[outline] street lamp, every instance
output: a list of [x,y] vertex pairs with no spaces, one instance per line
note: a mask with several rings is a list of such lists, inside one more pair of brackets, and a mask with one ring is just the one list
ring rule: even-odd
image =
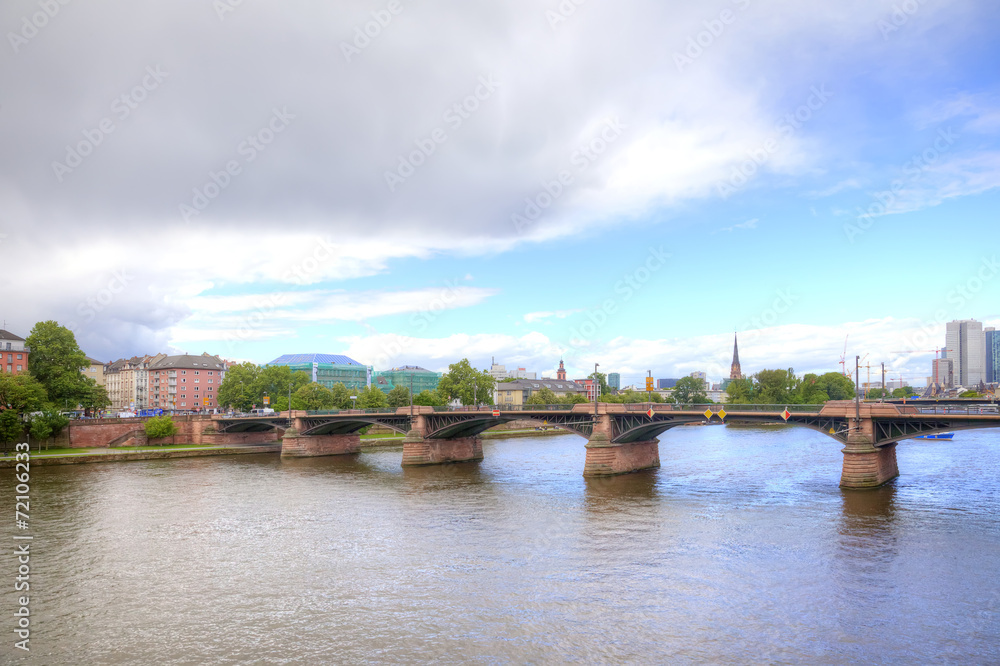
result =
[[292,384],[290,381],[288,391],[288,409],[289,415],[288,413],[289,419],[291,416],[291,392]]
[[594,413],[596,419],[598,412],[598,370],[599,364],[595,362],[595,369],[594,376],[592,384],[594,387]]

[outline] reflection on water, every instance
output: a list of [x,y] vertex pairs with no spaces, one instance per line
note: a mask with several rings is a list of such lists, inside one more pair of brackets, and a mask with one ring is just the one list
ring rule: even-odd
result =
[[[355,456],[285,460],[269,455],[38,468],[32,472],[34,663],[68,664],[442,662],[702,662],[745,663],[1000,662],[997,571],[1000,567],[1000,448],[987,432],[966,434],[960,447],[911,442],[899,448],[900,479],[874,491],[840,491],[840,444],[815,432],[795,428],[674,428],[660,440],[661,468],[609,479],[583,479],[584,440],[571,436],[486,441],[483,462],[402,469],[400,448],[367,450]],[[2,497],[14,495],[9,473],[0,480]],[[14,595],[8,587],[0,597],[11,609]]]

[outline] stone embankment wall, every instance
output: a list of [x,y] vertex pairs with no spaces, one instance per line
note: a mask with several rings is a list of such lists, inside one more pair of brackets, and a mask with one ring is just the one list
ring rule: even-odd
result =
[[149,418],[107,419],[84,419],[72,421],[49,445],[54,448],[101,448],[125,446],[169,444],[228,445],[236,446],[269,443],[281,440],[283,430],[249,433],[218,433],[215,429],[215,424],[208,416],[179,416],[173,419],[178,429],[178,435],[168,438],[147,440],[143,426]]

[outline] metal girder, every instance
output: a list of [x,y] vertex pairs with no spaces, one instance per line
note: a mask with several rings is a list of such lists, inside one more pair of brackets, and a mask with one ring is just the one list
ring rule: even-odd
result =
[[[654,413],[652,418],[645,414],[638,413],[615,414],[612,418],[612,442],[622,443],[652,439],[673,427],[705,421],[704,415],[673,415],[668,412]],[[740,413],[737,421],[764,424],[785,424],[803,426],[818,431],[846,443],[847,418],[823,417],[816,415],[791,414],[787,422],[779,415],[771,414],[746,414]]]
[[942,416],[925,419],[899,418],[878,419],[874,420],[875,447],[883,446],[922,435],[927,435],[960,430],[985,428],[1000,427],[1000,420],[991,420]]
[[367,426],[374,425],[384,426],[404,435],[410,430],[411,420],[409,416],[385,415],[353,415],[347,418],[315,417],[307,417],[300,420],[306,425],[300,434],[304,435],[347,434],[356,432]]
[[592,415],[576,413],[548,413],[541,416],[531,416],[527,417],[523,414],[502,414],[498,418],[489,413],[472,412],[474,413],[438,413],[425,415],[427,430],[425,437],[431,439],[445,439],[475,436],[494,426],[516,420],[544,420],[547,424],[571,431],[589,439],[593,427]]
[[214,421],[217,431],[221,433],[254,432],[264,432],[280,428],[288,428],[288,418],[259,418],[247,419],[241,418],[220,420]]

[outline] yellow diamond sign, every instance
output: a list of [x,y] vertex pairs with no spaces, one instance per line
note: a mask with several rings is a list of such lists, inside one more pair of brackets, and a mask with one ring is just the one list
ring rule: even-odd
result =
[[710,420],[713,414],[713,413],[710,408],[705,410],[704,415],[706,419]]
[[720,409],[717,413],[720,419],[724,419],[725,418],[727,414],[724,409]]

